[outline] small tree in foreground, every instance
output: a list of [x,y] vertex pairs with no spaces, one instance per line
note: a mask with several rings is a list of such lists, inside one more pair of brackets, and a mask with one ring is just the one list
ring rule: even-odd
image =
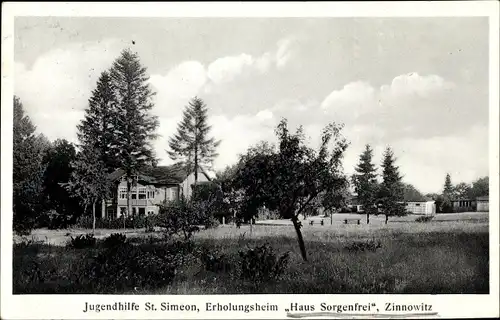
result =
[[335,191],[345,187],[346,179],[342,171],[341,160],[348,145],[346,141],[341,135],[342,126],[334,123],[327,126],[322,132],[320,148],[317,152],[303,143],[305,139],[301,126],[295,134],[288,132],[287,121],[283,119],[275,130],[279,140],[279,150],[268,150],[264,153],[258,153],[244,158],[242,167],[237,172],[234,181],[234,189],[243,190],[240,209],[237,218],[249,220],[257,216],[260,208],[265,207],[271,210],[276,210],[282,218],[291,220],[297,234],[298,242],[303,260],[307,261],[306,249],[301,232],[302,225],[299,219],[299,215],[310,206],[312,202],[322,194]]

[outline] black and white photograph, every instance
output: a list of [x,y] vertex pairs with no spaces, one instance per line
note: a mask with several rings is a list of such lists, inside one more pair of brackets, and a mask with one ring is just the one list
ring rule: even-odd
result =
[[[340,314],[355,316],[362,311],[389,316],[400,313],[432,311],[420,300],[408,305],[358,305],[354,299],[365,295],[442,296],[453,295],[498,296],[498,260],[498,248],[491,248],[492,235],[498,243],[498,162],[498,136],[498,118],[498,99],[492,100],[492,77],[499,77],[491,62],[491,16],[341,16],[162,16],[151,11],[151,16],[21,15],[12,17],[13,60],[10,67],[12,93],[2,98],[2,261],[8,253],[12,270],[8,294],[14,297],[63,295],[70,300],[81,295],[106,295],[115,305],[79,300],[75,317],[105,316],[103,310],[144,310],[146,318],[170,318],[167,313],[151,315],[145,311],[199,312],[243,311],[242,316],[265,317],[266,311],[277,311],[272,295],[310,295],[312,303],[288,302],[278,311],[299,317]],[[134,302],[134,297],[149,296],[219,296],[219,302],[148,303]],[[224,308],[234,295],[264,295],[269,300],[245,301],[256,314],[244,310],[245,296]],[[346,308],[318,298],[323,295],[345,295],[353,303]],[[9,138],[12,144],[8,154],[3,145]],[[3,166],[7,156],[12,162],[9,171]],[[4,233],[6,215],[9,221],[8,238]],[[3,180],[13,178],[6,191]]]

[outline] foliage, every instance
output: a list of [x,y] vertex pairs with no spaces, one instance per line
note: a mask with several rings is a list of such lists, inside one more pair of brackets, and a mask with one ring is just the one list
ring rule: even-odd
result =
[[83,235],[83,234],[75,237],[75,238],[71,237],[71,241],[70,239],[69,244],[72,248],[78,249],[82,249],[94,247],[96,244],[96,239],[94,235],[92,234],[87,234]]
[[349,252],[362,252],[367,251],[374,252],[378,249],[382,248],[382,245],[380,241],[370,240],[366,241],[361,241],[353,242],[345,247],[345,249]]
[[112,234],[104,239],[103,243],[104,247],[109,248],[125,245],[127,241],[126,235],[121,233],[112,233]]
[[389,216],[403,216],[407,214],[404,203],[404,187],[402,183],[402,177],[399,172],[399,168],[395,164],[396,159],[390,147],[385,150],[382,166],[383,170],[382,176],[384,181],[381,184],[379,194],[379,199],[381,208],[386,217],[386,224]]
[[409,201],[425,201],[426,197],[415,187],[411,184],[405,183],[403,185],[403,197],[404,201],[408,202]]
[[40,217],[38,225],[42,227],[46,227],[51,230],[58,229],[66,229],[75,223],[75,215],[73,215],[66,213],[61,214],[54,210],[49,210]]
[[459,183],[453,187],[453,198],[456,199],[470,199],[472,194],[472,189],[471,185],[463,182]]
[[109,292],[128,290],[136,288],[155,288],[169,285],[172,281],[176,273],[176,269],[180,264],[178,256],[175,252],[170,252],[150,250],[146,250],[146,248],[125,243],[120,245],[109,248],[101,252],[89,263],[86,276],[93,288],[97,292]]
[[111,185],[106,175],[118,167],[118,160],[116,156],[117,141],[121,141],[121,135],[117,133],[115,129],[117,120],[116,113],[117,100],[113,88],[112,80],[108,72],[102,72],[88,102],[88,108],[86,109],[84,118],[77,127],[77,133],[80,150],[72,164],[73,170],[70,180],[66,187],[74,196],[79,199],[85,208],[91,206],[95,225],[95,215],[96,205],[99,200],[103,201],[109,196]]
[[449,213],[453,212],[453,207],[452,202],[454,189],[451,181],[451,177],[449,173],[447,173],[445,179],[445,181],[442,194],[439,200],[440,201],[436,201],[438,206],[438,211],[444,213]]
[[13,230],[19,234],[29,234],[32,228],[36,227],[38,221],[41,213],[45,211],[47,207],[43,193],[43,186],[45,167],[43,161],[43,155],[50,146],[50,142],[42,135],[35,135],[36,128],[28,116],[24,115],[24,110],[21,101],[18,97],[14,96],[13,102],[14,106],[13,115],[13,212]]
[[[347,147],[347,142],[340,134],[342,127],[333,123],[327,126],[322,132],[320,148],[317,152],[304,144],[305,137],[300,126],[295,134],[290,133],[287,127],[287,122],[284,118],[275,130],[280,143],[278,150],[267,150],[261,153],[253,153],[251,149],[247,155],[242,157],[242,166],[238,171],[231,188],[242,192],[238,195],[239,209],[236,216],[240,220],[247,221],[258,216],[259,208],[265,207],[269,209],[278,211],[281,217],[292,221],[296,231],[303,260],[307,260],[305,247],[300,230],[301,224],[297,217],[314,201],[323,193],[334,192],[345,186],[346,179],[342,171],[341,162],[343,154]],[[331,142],[334,146],[329,149]]]
[[[147,216],[137,215],[133,216],[115,218],[111,217],[96,220],[96,229],[119,229],[124,227],[129,228],[137,229],[144,228],[148,229],[148,232],[157,225],[157,216],[153,215]],[[78,219],[74,227],[85,229],[91,229],[93,225],[93,217],[86,215],[88,216],[83,216]]]
[[226,272],[224,273],[230,272],[232,268],[228,258],[225,254],[221,253],[217,250],[209,249],[204,247],[200,253],[200,259],[205,270],[218,273],[221,272]]
[[416,222],[429,222],[435,217],[433,216],[420,216],[415,219]]
[[355,169],[356,173],[351,177],[356,190],[358,199],[363,208],[363,209],[367,216],[367,225],[369,222],[369,216],[376,213],[377,207],[376,209],[375,203],[377,199],[378,185],[376,171],[376,166],[372,163],[373,151],[368,143],[360,156],[359,163]]
[[154,105],[152,99],[154,93],[151,89],[148,80],[147,69],[141,65],[138,55],[129,49],[121,52],[120,56],[114,61],[110,73],[110,77],[116,100],[114,119],[115,126],[114,131],[119,138],[114,143],[118,166],[124,170],[127,183],[127,214],[131,214],[130,193],[131,188],[134,183],[133,177],[142,167],[156,163],[152,142],[158,136],[154,133],[159,124],[157,117],[150,114]]
[[160,206],[158,218],[158,226],[161,227],[166,236],[169,237],[177,235],[182,235],[185,240],[189,240],[194,233],[199,231],[199,225],[203,225],[205,221],[205,217],[201,208],[195,203],[188,202],[183,196],[180,200],[164,203]]
[[53,143],[52,147],[47,150],[44,156],[43,161],[46,167],[44,175],[44,196],[47,202],[47,208],[58,213],[44,219],[47,224],[40,225],[52,228],[65,228],[72,223],[74,223],[77,217],[82,214],[83,210],[77,198],[73,197],[71,193],[63,186],[69,182],[73,170],[72,165],[76,158],[76,151],[74,145],[66,140],[62,140],[58,139]]
[[199,97],[194,97],[185,108],[182,121],[178,124],[177,133],[169,139],[169,145],[170,149],[168,153],[172,160],[181,160],[186,167],[188,172],[194,172],[195,178],[195,184],[197,184],[198,178],[198,171],[202,164],[211,165],[214,158],[217,156],[216,149],[220,143],[213,138],[209,138],[208,135],[211,128],[207,123],[207,115],[208,109],[205,103]]
[[470,198],[475,199],[476,197],[483,196],[488,196],[489,194],[489,178],[490,177],[486,176],[478,179],[473,182],[471,192]]
[[273,248],[267,243],[263,244],[263,245],[243,251],[239,251],[241,270],[240,278],[247,279],[256,282],[265,282],[271,280],[278,280],[287,268],[289,260],[289,251],[280,256],[275,253]]
[[232,213],[229,202],[225,200],[224,190],[223,187],[224,181],[214,181],[212,182],[199,184],[197,185],[193,185],[193,194],[191,200],[193,205],[200,209],[205,219],[205,227],[216,227],[223,217],[227,219],[232,217]]

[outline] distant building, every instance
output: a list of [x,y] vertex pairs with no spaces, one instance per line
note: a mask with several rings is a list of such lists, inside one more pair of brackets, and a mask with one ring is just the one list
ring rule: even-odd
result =
[[[165,201],[170,201],[177,200],[182,196],[190,198],[192,194],[192,187],[194,183],[194,172],[189,173],[179,166],[176,165],[172,166],[160,166],[143,170],[135,178],[135,185],[131,187],[131,197],[130,202],[132,210],[131,215],[148,215],[158,213],[158,205]],[[103,202],[102,213],[102,217],[119,217],[125,213],[127,209],[127,184],[124,170],[118,169],[108,175],[108,179],[115,185],[114,191],[112,197]],[[205,183],[211,180],[206,172],[200,168],[198,174],[198,183]]]
[[453,212],[471,212],[476,211],[476,209],[477,205],[475,200],[471,199],[454,199],[456,200],[452,200]]
[[435,201],[409,201],[405,203],[406,209],[409,213],[420,215],[432,215],[436,213],[436,208]]
[[489,210],[489,196],[481,196],[476,198],[477,210],[479,212],[488,212]]

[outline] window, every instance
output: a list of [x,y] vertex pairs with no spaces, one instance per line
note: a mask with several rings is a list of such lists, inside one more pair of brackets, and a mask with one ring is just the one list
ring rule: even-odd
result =
[[420,205],[420,203],[416,203],[415,206],[419,207]]
[[131,199],[135,199],[133,200],[137,199],[137,195],[134,191],[132,194],[131,192]]
[[120,187],[119,190],[119,199],[126,199],[127,197],[127,188],[125,187]]
[[126,207],[120,207],[120,214],[121,216],[125,215],[126,211]]
[[139,208],[139,214],[140,216],[144,216],[145,214],[145,208]]
[[134,207],[132,209],[132,214],[134,217],[137,213],[137,209],[138,208]]
[[171,191],[171,200],[176,200],[178,197],[178,190],[176,188],[172,188],[170,189]]
[[148,209],[148,215],[152,215],[155,214],[154,210],[150,209]]
[[138,190],[138,199],[146,199],[146,188],[144,187],[140,187]]
[[155,191],[154,190],[151,190],[147,191],[147,198],[150,199],[154,199],[155,195]]

